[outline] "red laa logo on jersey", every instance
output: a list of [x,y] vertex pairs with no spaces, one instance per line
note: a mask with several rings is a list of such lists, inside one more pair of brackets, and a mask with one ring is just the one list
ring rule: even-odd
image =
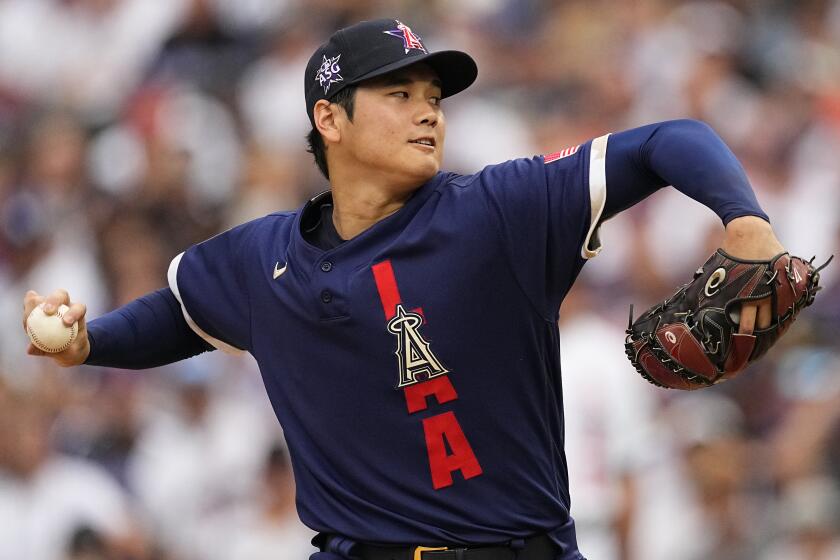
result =
[[[429,343],[423,338],[418,329],[424,323],[423,312],[419,309],[406,310],[402,303],[391,262],[387,260],[372,266],[373,276],[387,322],[388,331],[397,336],[397,356],[400,374],[397,388],[403,391],[409,415],[428,409],[431,396],[439,406],[457,401],[458,396],[448,376],[449,371],[444,368],[432,352]],[[432,485],[435,491],[453,485],[453,472],[460,471],[465,481],[482,474],[482,468],[453,411],[446,411],[422,420]]]
[[544,155],[544,163],[548,164],[558,160],[572,155],[576,153],[579,149],[581,145],[576,145],[554,153]]

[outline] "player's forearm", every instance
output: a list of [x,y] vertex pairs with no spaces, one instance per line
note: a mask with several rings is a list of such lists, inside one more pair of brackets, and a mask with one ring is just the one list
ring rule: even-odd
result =
[[769,220],[757,201],[743,168],[733,153],[709,126],[695,120],[677,120],[645,126],[611,135],[608,143],[606,164],[607,180],[607,197],[604,215],[609,217],[633,205],[665,185],[672,185],[683,193],[710,208],[727,224],[733,219],[742,216],[756,216]]
[[166,288],[146,295],[120,308],[91,321],[87,324],[90,349],[86,364],[131,369],[141,369],[155,367],[188,358],[213,348],[192,331],[183,316],[180,305],[170,289]]

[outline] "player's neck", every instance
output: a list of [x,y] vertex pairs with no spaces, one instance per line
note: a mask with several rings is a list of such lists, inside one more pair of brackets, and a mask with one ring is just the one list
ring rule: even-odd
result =
[[398,211],[405,203],[412,194],[414,190],[400,191],[382,187],[373,182],[350,184],[343,182],[335,181],[332,186],[333,202],[333,221],[337,232],[342,239],[348,240],[360,234],[378,222]]

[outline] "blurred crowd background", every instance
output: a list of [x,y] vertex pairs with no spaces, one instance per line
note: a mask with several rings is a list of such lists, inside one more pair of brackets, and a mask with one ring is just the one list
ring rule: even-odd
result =
[[[433,49],[460,48],[474,55],[481,71],[475,87],[443,103],[448,121],[446,168],[473,173],[486,164],[563,149],[604,133],[671,118],[694,117],[712,125],[741,159],[782,243],[793,253],[825,260],[840,244],[840,0],[749,0],[705,1],[619,0],[0,0],[0,312],[5,330],[0,338],[0,560],[298,560],[309,557],[311,532],[297,521],[288,455],[253,360],[212,353],[164,368],[133,372],[84,367],[66,371],[25,355],[26,339],[20,327],[21,300],[27,288],[46,293],[63,286],[95,316],[165,285],[168,262],[186,247],[245,220],[298,205],[327,186],[304,150],[308,127],[303,98],[303,70],[311,51],[337,27],[371,17],[400,17]],[[603,227],[604,252],[587,266],[560,314],[572,503],[582,549],[591,560],[840,559],[840,296],[835,265],[824,272],[821,297],[765,360],[733,382],[688,395],[650,387],[632,370],[622,351],[628,304],[646,307],[670,294],[722,240],[722,226],[710,211],[671,189],[664,189]]]

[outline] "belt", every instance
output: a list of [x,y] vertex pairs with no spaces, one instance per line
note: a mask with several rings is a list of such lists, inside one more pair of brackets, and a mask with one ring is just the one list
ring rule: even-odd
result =
[[557,547],[545,534],[518,541],[521,546],[515,546],[511,544],[484,546],[450,547],[426,547],[420,546],[404,547],[386,547],[360,544],[353,549],[353,555],[361,560],[555,560],[558,551]]

